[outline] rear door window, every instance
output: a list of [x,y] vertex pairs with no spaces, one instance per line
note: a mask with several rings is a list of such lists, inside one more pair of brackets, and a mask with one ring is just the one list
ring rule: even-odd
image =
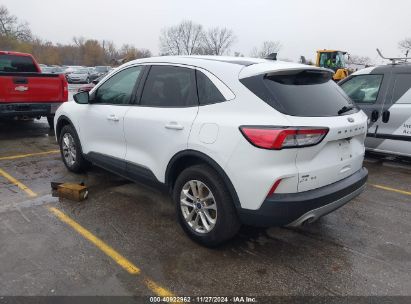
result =
[[366,74],[368,75],[361,75],[355,76],[350,79],[342,84],[341,87],[345,92],[354,102],[361,103],[366,103],[371,104],[376,102],[377,100],[383,77],[383,75]]
[[200,105],[204,105],[216,103],[225,101],[225,98],[211,80],[203,73],[197,70],[196,73],[198,94]]
[[319,70],[297,70],[295,71],[286,71],[281,74],[278,73],[254,76],[240,80],[247,88],[275,109],[285,114],[293,116],[310,117],[316,117],[337,116],[340,110],[347,109],[352,109],[343,111],[342,115],[351,114],[358,111],[351,100],[331,78],[331,74],[327,71]]
[[168,65],[156,65],[152,66],[145,82],[140,102],[140,106],[163,107],[181,107],[198,106],[198,101],[195,74],[195,70],[186,68]]
[[32,58],[28,56],[22,56],[12,55],[2,54],[4,55],[0,55],[0,72],[17,72],[21,73],[28,72],[38,72],[38,70]]

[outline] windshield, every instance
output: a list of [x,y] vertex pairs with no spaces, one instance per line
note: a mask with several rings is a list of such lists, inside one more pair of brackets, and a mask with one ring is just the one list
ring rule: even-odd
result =
[[240,80],[248,89],[278,111],[288,115],[306,117],[314,117],[337,116],[342,108],[354,108],[341,114],[351,114],[358,111],[351,100],[337,84],[332,80],[329,72],[320,70],[300,70],[298,71],[291,71],[287,74],[270,74],[254,76]]
[[320,54],[320,66],[323,67],[333,69],[333,70],[341,68],[345,68],[345,64],[344,53],[339,51],[337,52],[324,52]]

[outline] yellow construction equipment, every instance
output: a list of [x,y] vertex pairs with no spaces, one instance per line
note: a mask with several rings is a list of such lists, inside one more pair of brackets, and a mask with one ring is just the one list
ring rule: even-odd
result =
[[339,81],[345,78],[349,75],[349,71],[346,66],[345,60],[344,56],[348,53],[344,51],[323,49],[323,50],[317,50],[316,66],[325,68],[332,69],[335,73],[333,77],[334,81]]

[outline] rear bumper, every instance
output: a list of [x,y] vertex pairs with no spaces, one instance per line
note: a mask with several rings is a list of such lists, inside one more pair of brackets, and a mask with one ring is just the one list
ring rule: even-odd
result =
[[348,177],[335,183],[316,189],[299,193],[285,194],[274,194],[266,199],[258,210],[240,209],[239,212],[240,219],[244,224],[267,227],[270,226],[298,226],[307,220],[312,221],[337,209],[347,203],[363,191],[368,177],[368,172],[366,168],[363,168]]
[[61,102],[51,103],[44,103],[38,102],[40,103],[8,103],[0,104],[0,117],[31,117],[33,118],[43,116],[47,116],[54,115],[58,107],[62,104]]

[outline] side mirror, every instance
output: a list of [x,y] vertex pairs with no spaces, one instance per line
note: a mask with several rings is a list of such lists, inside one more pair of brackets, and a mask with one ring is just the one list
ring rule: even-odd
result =
[[78,93],[73,96],[74,101],[79,104],[88,104],[89,102],[89,93],[90,92],[84,91]]
[[97,84],[99,83],[99,80],[96,79],[91,82],[96,85]]

